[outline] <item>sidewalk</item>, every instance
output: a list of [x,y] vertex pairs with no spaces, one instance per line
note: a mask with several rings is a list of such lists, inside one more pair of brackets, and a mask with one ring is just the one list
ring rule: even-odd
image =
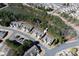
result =
[[25,32],[16,28],[12,28],[17,31],[23,32],[23,33],[28,35],[37,41],[41,42],[39,43],[41,44],[47,48],[47,49],[51,49],[55,47],[54,46],[50,46],[48,45],[44,42],[43,42],[32,34],[31,34],[27,32]]
[[13,31],[6,30],[4,29],[0,29],[2,31],[8,31],[8,35],[4,38],[3,39],[4,41],[10,37],[12,35]]

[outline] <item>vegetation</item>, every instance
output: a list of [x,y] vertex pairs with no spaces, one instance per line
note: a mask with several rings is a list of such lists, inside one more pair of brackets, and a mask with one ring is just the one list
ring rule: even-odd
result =
[[6,40],[7,44],[8,45],[12,47],[14,49],[20,46],[21,44],[15,41],[16,40],[12,41],[8,39]]
[[45,8],[45,6],[43,7],[42,5],[41,7],[39,6],[35,7],[44,11],[53,11],[55,9],[53,9],[49,7],[50,8]]
[[75,56],[77,56],[77,53],[78,49],[76,48],[71,48],[70,52]]
[[41,11],[47,12],[48,11],[53,11],[54,9],[50,7],[45,7],[47,6],[37,3],[38,4],[29,3],[30,6],[32,6]]
[[63,12],[62,14],[61,12],[61,16],[63,16],[65,18],[69,18],[69,14],[67,14]]
[[[61,16],[62,16],[66,19],[68,19],[66,20],[77,25],[79,25],[79,20],[71,16],[69,16],[69,14],[63,12],[62,14],[61,12]],[[72,12],[74,12],[73,10]]]
[[[58,16],[54,16],[53,14],[53,16],[46,14],[48,13],[43,11],[37,10],[34,8],[29,7],[25,6],[24,6],[21,4],[9,4],[9,7],[6,8],[0,11],[0,18],[4,20],[0,21],[0,24],[4,26],[9,26],[10,22],[13,21],[18,21],[22,20],[20,21],[30,22],[34,25],[38,24],[38,28],[39,27],[44,30],[44,29],[48,27],[48,33],[52,34],[54,38],[59,40],[58,44],[59,43],[64,42],[66,40],[65,37],[66,36],[65,33],[69,34],[70,36],[69,29],[72,29],[72,28],[66,25]],[[72,30],[73,32],[74,35],[76,33],[74,32],[76,31]]]
[[13,51],[14,54],[12,55],[18,55],[19,56],[24,54],[24,52],[28,50],[33,44],[34,43],[30,40],[28,40],[24,41],[24,44],[23,45],[14,40],[10,40],[8,39],[7,38],[6,43],[10,48],[11,46],[11,48],[14,52]]

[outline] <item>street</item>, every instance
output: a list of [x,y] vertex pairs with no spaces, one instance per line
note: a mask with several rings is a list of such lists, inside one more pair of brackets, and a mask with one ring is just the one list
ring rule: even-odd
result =
[[[65,49],[75,46],[78,46],[79,45],[79,41],[77,37],[76,41],[75,39],[74,42],[65,43],[60,45],[60,46],[50,49],[49,49],[44,46],[40,44],[38,45],[45,50],[45,56],[53,56],[58,52]],[[0,27],[2,29],[13,31],[13,34],[11,35],[15,35],[17,33],[25,36],[26,38],[26,36],[30,38],[30,39],[34,41],[35,39],[22,32],[16,30],[6,27]],[[11,36],[10,35],[10,37],[11,37]]]

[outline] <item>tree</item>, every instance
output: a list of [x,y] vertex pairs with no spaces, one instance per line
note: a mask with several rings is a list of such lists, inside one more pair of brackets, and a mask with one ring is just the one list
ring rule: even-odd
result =
[[22,55],[25,51],[24,52],[24,47],[25,46],[21,45],[15,49],[17,55]]

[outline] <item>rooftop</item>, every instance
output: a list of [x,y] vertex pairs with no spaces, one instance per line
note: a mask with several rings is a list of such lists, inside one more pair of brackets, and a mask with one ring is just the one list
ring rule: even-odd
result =
[[0,31],[0,37],[1,39],[4,38],[7,33],[6,31]]
[[33,46],[29,49],[29,50],[25,52],[24,56],[35,56],[39,54],[40,53],[40,49],[35,45]]

